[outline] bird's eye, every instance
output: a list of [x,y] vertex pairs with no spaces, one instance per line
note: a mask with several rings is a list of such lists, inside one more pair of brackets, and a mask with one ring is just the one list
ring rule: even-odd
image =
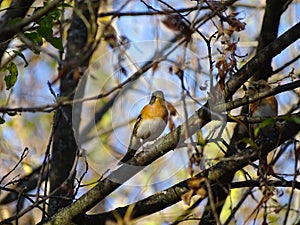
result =
[[152,96],[150,102],[150,104],[153,104],[155,102],[156,98],[156,96]]

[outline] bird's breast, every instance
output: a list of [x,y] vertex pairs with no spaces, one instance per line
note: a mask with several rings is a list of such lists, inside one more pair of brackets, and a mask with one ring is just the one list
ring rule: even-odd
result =
[[259,102],[259,105],[258,102],[252,104],[252,117],[262,117],[273,116],[277,116],[277,102],[275,98],[270,97],[268,98],[262,100],[264,101]]
[[143,119],[143,120],[140,124],[140,126],[136,129],[135,136],[138,138],[143,139],[146,141],[151,141],[159,137],[164,130],[166,126],[166,121],[158,117],[150,119]]

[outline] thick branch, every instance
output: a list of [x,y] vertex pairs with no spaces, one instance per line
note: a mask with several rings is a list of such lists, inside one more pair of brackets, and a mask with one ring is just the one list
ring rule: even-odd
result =
[[[154,148],[147,151],[148,155],[143,151],[130,161],[132,166],[124,165],[111,173],[108,177],[103,180],[88,192],[71,205],[61,210],[48,224],[55,224],[64,218],[67,221],[89,210],[108,195],[119,187],[124,182],[129,179],[144,168],[147,165],[176,147],[179,143],[185,139],[184,133],[185,125],[177,127],[173,132],[158,140]],[[288,46],[298,39],[295,34],[296,32],[300,37],[300,22],[272,43],[257,56],[249,62],[237,73],[237,77],[242,78],[242,80],[234,78],[228,81],[224,95],[224,99],[230,99],[235,92],[251,75],[258,68],[260,63],[262,63],[270,57],[272,57],[278,54]],[[199,110],[188,120],[189,134],[192,135],[210,120],[210,114],[205,107]]]
[[205,124],[210,121],[210,113],[205,109],[201,108],[196,114],[189,118],[188,122],[178,127],[172,132],[165,136],[157,140],[156,144],[152,148],[147,151],[143,151],[134,158],[128,162],[131,165],[124,164],[113,172],[106,178],[99,182],[98,184],[72,204],[58,212],[54,218],[46,224],[62,224],[62,220],[66,225],[74,218],[90,209],[112,192],[140,171],[144,169],[145,166],[150,164],[159,157],[176,148],[179,143],[185,140],[185,131],[188,126],[191,136]]
[[[254,181],[238,182],[231,185],[231,177],[239,170],[248,165],[250,161],[256,161],[258,158],[258,152],[250,148],[247,148],[242,151],[230,157],[226,158],[210,168],[195,176],[202,177],[208,175],[210,185],[213,187],[221,183],[223,187],[225,187],[230,184],[230,188],[239,188],[247,186],[259,186],[259,181]],[[133,203],[133,209],[130,216],[132,219],[154,213],[164,209],[180,201],[182,194],[186,193],[189,189],[187,184],[190,179],[188,179],[173,186],[135,203]],[[123,218],[125,214],[130,206],[124,206],[126,207],[121,207],[109,212],[95,215],[90,215],[80,216],[75,220],[77,224],[88,225],[93,224],[97,221],[98,225],[105,224],[108,220],[117,221],[114,215],[118,215]],[[300,124],[293,122],[288,122],[283,130],[283,135],[279,142],[281,144],[296,135],[300,129]],[[292,182],[273,181],[271,185],[284,186],[291,186]],[[273,141],[273,144],[267,144],[264,147],[264,151],[270,152],[277,146]],[[300,189],[300,184],[297,183],[298,188]]]
[[[285,47],[281,48],[280,50],[276,50],[276,46],[284,45],[286,44],[288,46],[300,37],[300,32],[298,32],[298,38],[292,40],[293,33],[288,31],[284,34],[287,36],[282,36],[276,40],[281,15],[287,7],[291,1],[289,0],[267,0],[265,12],[259,40],[259,44],[255,58],[250,61],[246,66],[239,70],[237,75],[238,79],[237,80],[241,82],[235,86],[236,87],[230,90],[234,93],[240,86],[243,83],[253,75],[252,79],[257,80],[261,79],[266,80],[270,76],[272,71],[271,62],[273,57],[282,51]],[[228,157],[236,152],[236,148],[242,148],[245,146],[244,143],[239,143],[239,140],[248,135],[247,132],[241,124],[237,124],[230,142],[228,150],[226,154]],[[223,202],[227,198],[228,194],[224,190],[220,190],[217,197]],[[214,220],[210,211],[205,212],[204,217]],[[242,114],[248,113],[248,109],[246,106],[242,108]],[[222,212],[221,211],[223,204],[218,207],[218,212]],[[230,85],[230,82],[226,83]]]
[[[259,42],[256,55],[260,54],[260,51],[277,38],[278,31],[280,20],[282,14],[289,4],[290,4],[291,0],[267,0],[266,3],[266,8],[261,29],[259,40]],[[262,64],[258,71],[254,74],[253,79],[254,80],[267,80],[270,75],[272,74],[272,70],[271,63],[272,59],[267,60],[264,64]]]
[[226,101],[230,99],[231,97],[241,86],[244,83],[258,70],[259,70],[263,63],[277,55],[291,44],[296,41],[300,38],[300,22],[299,22],[291,28],[275,40],[262,50],[261,50],[259,54],[254,57],[237,72],[234,77],[227,82],[225,87],[224,96]]
[[269,91],[259,93],[251,98],[247,97],[240,98],[230,102],[225,103],[218,105],[217,105],[213,108],[217,111],[219,111],[223,108],[226,108],[226,111],[229,111],[233,109],[237,108],[241,106],[247,105],[250,103],[252,103],[264,98],[288,91],[290,91],[300,87],[300,80],[299,80],[283,85],[277,87],[269,90]]
[[[77,152],[77,144],[74,132],[80,120],[80,106],[67,105],[58,108],[54,119],[58,126],[54,133],[51,163],[50,170],[50,193],[59,188],[54,197],[50,198],[48,211],[51,216],[59,209],[68,205],[72,202],[73,198],[74,179],[76,171],[74,165],[75,159]],[[72,21],[68,34],[67,53],[66,57],[67,61],[71,59],[75,61],[76,65],[68,65],[70,66],[65,74],[61,76],[60,91],[60,95],[65,97],[69,100],[73,100],[76,88],[77,88],[79,77],[74,75],[74,70],[81,71],[87,68],[92,51],[90,48],[86,55],[84,51],[89,48],[90,41],[91,37],[96,35],[97,24],[95,15],[98,9],[100,2],[92,5],[91,1],[79,1],[76,5],[76,10],[74,10]]]

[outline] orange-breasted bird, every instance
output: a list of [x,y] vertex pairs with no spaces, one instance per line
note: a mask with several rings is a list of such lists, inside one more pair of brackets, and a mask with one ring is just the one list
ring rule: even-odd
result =
[[149,104],[144,106],[136,120],[130,140],[129,146],[126,155],[119,161],[118,165],[125,163],[132,158],[133,158],[138,149],[141,147],[144,142],[152,141],[161,135],[165,128],[168,120],[169,115],[165,99],[164,100],[164,95],[162,91],[156,91],[152,93],[152,95]]
[[[249,113],[251,117],[272,117],[278,115],[278,103],[275,96],[270,96],[265,98],[249,104]],[[277,132],[275,124],[271,123],[261,128],[255,136],[254,131],[260,124],[251,124],[250,129],[251,135],[256,143],[260,143],[264,141],[268,141],[270,136],[274,136]],[[249,96],[252,97],[258,93],[267,91],[271,89],[271,86],[264,80],[257,81],[251,81],[247,91]],[[259,174],[264,176],[270,172],[268,171],[273,169],[271,168],[268,169],[267,160],[267,155],[260,152],[259,162],[260,166],[259,170]]]

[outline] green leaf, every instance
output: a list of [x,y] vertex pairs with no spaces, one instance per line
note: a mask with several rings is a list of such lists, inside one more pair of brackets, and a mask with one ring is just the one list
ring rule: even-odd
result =
[[259,124],[260,129],[261,128],[263,128],[271,124],[275,124],[276,122],[277,121],[272,118],[268,118],[264,120]]
[[32,32],[25,32],[24,35],[33,42],[38,45],[41,46],[43,43],[42,37],[38,32],[34,31]]
[[13,52],[24,60],[25,64],[24,68],[25,67],[29,66],[28,65],[28,62],[25,57],[23,53],[19,51],[15,50],[13,50]]
[[201,145],[199,146],[204,147],[207,143],[208,142],[204,139],[203,134],[201,129],[198,133],[197,138],[197,145]]
[[53,21],[53,17],[52,19],[51,15],[47,15],[40,19],[41,20],[37,23],[40,25],[38,29],[37,30],[38,33],[43,37],[54,47],[61,51],[63,51],[62,39],[57,37],[53,37],[53,31],[52,29],[54,24]]
[[261,128],[259,126],[255,128],[254,131],[254,136],[258,136],[259,132]]
[[258,135],[260,130],[271,124],[275,124],[276,122],[277,121],[272,118],[268,118],[264,120],[259,124],[259,126],[255,128],[254,132],[254,136],[257,136]]
[[51,40],[48,41],[57,49],[63,52],[64,50],[62,42],[62,39],[58,37],[55,37]]
[[72,8],[74,7],[70,4],[63,2],[61,2],[58,6],[59,9],[62,10],[65,8]]
[[60,11],[62,11],[56,8],[55,9],[49,12],[48,15],[54,20],[58,20],[61,14]]
[[5,122],[5,121],[1,116],[0,118],[0,124],[4,124]]
[[[35,44],[39,46],[41,46],[43,43],[42,37],[38,32],[34,31],[32,32],[25,32],[24,35]],[[35,54],[39,54],[41,52],[35,49],[36,48],[31,48],[31,49]]]
[[300,118],[296,116],[293,116],[292,119],[292,121],[296,122],[294,123],[300,124]]
[[8,90],[14,86],[17,80],[18,72],[18,70],[16,64],[12,62],[11,62],[3,69],[8,72],[8,76],[7,74],[4,79],[6,83],[7,88],[5,89]]
[[251,139],[249,138],[243,138],[237,143],[242,143],[243,142],[250,145],[253,149],[258,149],[258,147],[256,143]]
[[51,35],[52,34],[53,22],[53,20],[51,16],[50,15],[46,15],[42,17],[38,22],[38,24],[41,26],[39,27],[45,29],[50,30]]

